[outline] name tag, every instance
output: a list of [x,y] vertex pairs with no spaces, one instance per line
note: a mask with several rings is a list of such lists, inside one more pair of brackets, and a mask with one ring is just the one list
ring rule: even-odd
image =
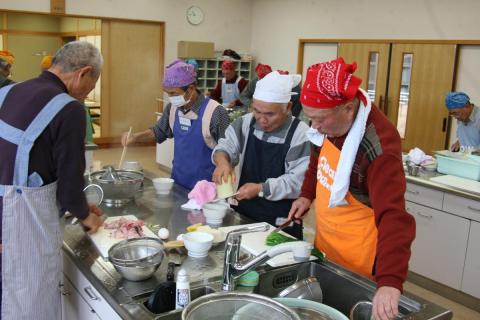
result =
[[191,120],[187,118],[183,117],[179,117],[179,122],[182,126],[186,126],[190,127],[191,125]]

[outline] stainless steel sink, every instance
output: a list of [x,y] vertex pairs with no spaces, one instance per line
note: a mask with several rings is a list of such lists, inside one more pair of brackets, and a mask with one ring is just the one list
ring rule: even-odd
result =
[[[253,292],[270,297],[276,297],[285,288],[300,280],[313,276],[317,278],[323,291],[323,303],[336,309],[348,316],[352,307],[359,301],[371,301],[375,290],[375,283],[369,280],[340,267],[332,263],[324,263],[311,262],[307,263],[299,264],[268,270],[259,270],[260,276],[259,283]],[[429,302],[419,297],[406,293],[401,298],[399,309],[401,314],[400,319],[426,319],[447,320],[452,318],[452,312]]]
[[[142,319],[155,319],[176,320],[180,320],[182,311],[180,310],[173,310],[165,313],[159,314],[152,313],[146,306],[149,296],[149,294],[144,294],[134,298],[135,302],[133,303],[123,305],[130,313],[135,315],[135,318]],[[202,296],[219,291],[220,287],[220,282],[218,281],[210,285],[206,285],[196,286],[191,288],[191,299],[192,301]]]

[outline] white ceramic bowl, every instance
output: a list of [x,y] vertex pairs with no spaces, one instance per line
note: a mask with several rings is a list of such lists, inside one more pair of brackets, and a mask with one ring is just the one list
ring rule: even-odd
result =
[[208,203],[204,204],[203,208],[202,209],[204,215],[206,219],[206,223],[208,224],[212,224],[217,225],[222,223],[223,219],[230,208],[228,204],[226,202],[222,202],[218,202]]
[[174,183],[174,180],[170,178],[154,178],[152,181],[153,183],[157,194],[168,194],[172,188]]
[[183,239],[185,247],[188,251],[188,256],[197,258],[206,257],[208,254],[208,252],[212,246],[214,237],[212,234],[198,231],[193,231],[195,232],[190,232],[183,235]]

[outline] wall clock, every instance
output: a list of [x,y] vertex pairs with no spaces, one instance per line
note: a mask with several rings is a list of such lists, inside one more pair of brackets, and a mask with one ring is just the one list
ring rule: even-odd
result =
[[188,22],[193,25],[198,25],[203,22],[204,18],[204,14],[200,7],[196,6],[192,6],[188,8],[186,12],[186,17]]

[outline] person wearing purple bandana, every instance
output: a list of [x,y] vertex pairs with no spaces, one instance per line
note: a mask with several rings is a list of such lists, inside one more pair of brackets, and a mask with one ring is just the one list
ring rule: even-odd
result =
[[445,104],[449,112],[449,115],[453,117],[457,120],[457,140],[451,147],[451,151],[460,151],[461,147],[475,150],[480,149],[480,108],[472,104],[468,95],[462,92],[450,92],[445,99]]
[[122,145],[126,146],[138,142],[154,141],[161,143],[169,138],[174,138],[174,154],[172,166],[172,177],[176,183],[190,190],[194,187],[197,181],[204,180],[210,181],[215,167],[211,162],[211,154],[219,139],[225,137],[225,131],[229,124],[228,112],[216,101],[201,94],[196,85],[196,72],[194,66],[186,63],[181,60],[177,60],[166,67],[163,82],[163,90],[168,96],[168,103],[159,121],[152,127],[147,130],[131,134],[127,140],[127,132],[122,135]]

